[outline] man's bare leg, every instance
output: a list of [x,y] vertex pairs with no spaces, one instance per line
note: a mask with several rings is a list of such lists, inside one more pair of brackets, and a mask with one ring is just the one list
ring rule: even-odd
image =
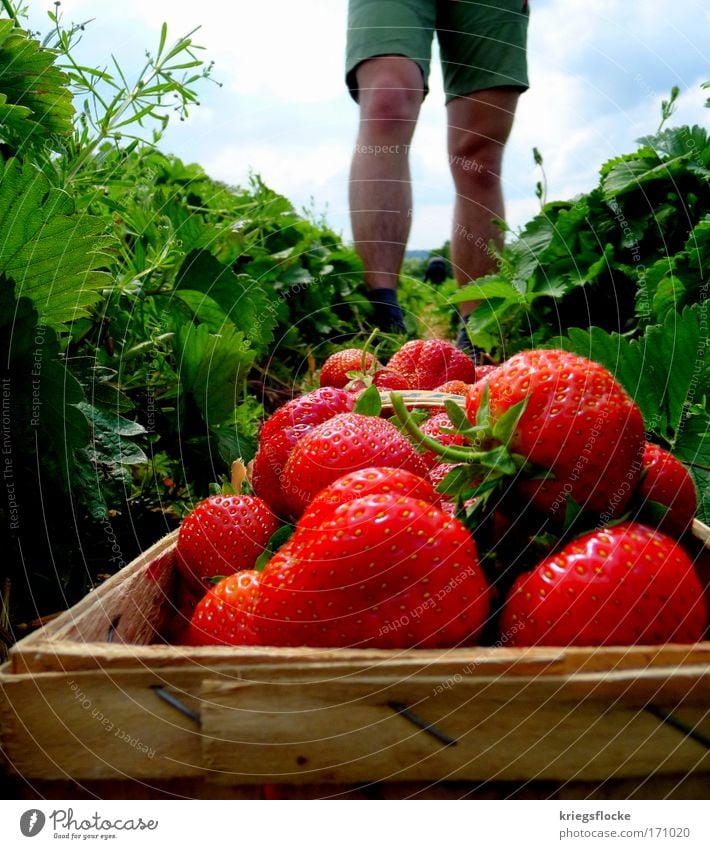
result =
[[418,65],[410,59],[399,56],[381,56],[363,62],[356,71],[359,93],[360,123],[350,174],[350,202],[352,227],[355,247],[364,264],[364,278],[375,308],[375,320],[382,329],[403,330],[401,313],[396,300],[396,289],[410,228],[412,200],[408,156],[410,144],[423,98],[422,76]]
[[[460,286],[496,270],[496,259],[488,247],[491,241],[500,249],[503,243],[503,233],[492,221],[504,219],[504,202],[500,178],[504,148],[512,127],[519,93],[513,88],[497,88],[477,92],[467,97],[456,98],[448,104],[448,141],[450,162],[456,193],[451,248],[451,256],[454,273]],[[464,321],[476,307],[477,301],[460,304],[460,313]]]

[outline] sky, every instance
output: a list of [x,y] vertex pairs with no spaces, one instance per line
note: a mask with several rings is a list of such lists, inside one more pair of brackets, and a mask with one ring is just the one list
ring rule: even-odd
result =
[[[349,166],[357,129],[358,110],[345,88],[343,71],[348,0],[200,0],[63,0],[60,8],[66,23],[91,20],[79,50],[87,64],[106,65],[111,53],[128,69],[157,44],[161,24],[166,21],[170,40],[199,27],[193,40],[204,47],[204,57],[215,62],[213,76],[222,86],[207,82],[200,87],[201,103],[184,122],[172,123],[160,147],[202,167],[213,177],[235,185],[244,184],[254,171],[298,208],[314,209],[348,242],[351,238],[347,200]],[[540,209],[534,188],[539,177],[531,151],[536,146],[544,158],[548,199],[568,199],[594,186],[600,166],[609,159],[634,149],[636,139],[657,129],[661,102],[676,84],[681,90],[677,110],[669,124],[709,124],[710,115],[700,83],[710,79],[710,4],[703,0],[530,0],[529,60],[530,90],[521,97],[504,163],[503,180],[508,225],[516,232]],[[448,238],[454,194],[446,153],[446,121],[441,76],[434,48],[429,94],[423,106],[411,150],[414,210],[409,249],[437,248]],[[29,0],[30,26],[44,32],[48,26],[46,13],[55,3]]]

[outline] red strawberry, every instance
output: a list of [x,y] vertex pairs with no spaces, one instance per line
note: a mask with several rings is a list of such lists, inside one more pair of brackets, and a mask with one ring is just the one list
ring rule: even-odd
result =
[[365,375],[361,377],[356,377],[347,384],[347,390],[351,392],[360,393],[373,384],[380,390],[393,390],[400,391],[409,390],[412,388],[408,380],[402,375],[387,368],[379,368],[371,375]]
[[301,438],[291,452],[282,477],[284,494],[288,501],[291,515],[298,517],[318,492],[345,473],[375,465],[404,469],[426,478],[426,467],[410,443],[393,424],[384,419],[352,413],[344,413],[336,416],[314,428]]
[[[646,441],[643,458],[643,475],[634,497],[634,502],[639,505],[643,519],[649,525],[654,518],[653,524],[665,532],[677,537],[687,531],[695,516],[697,509],[697,497],[693,480],[683,463],[668,451],[655,444]],[[669,509],[661,519],[654,515],[647,502],[655,502]]]
[[560,350],[533,350],[518,353],[472,388],[465,403],[468,419],[475,424],[484,390],[487,386],[490,423],[493,427],[516,403],[527,403],[508,440],[508,448],[550,475],[536,479],[523,475],[516,488],[526,502],[531,501],[548,515],[563,518],[568,497],[574,500],[583,510],[607,520],[622,513],[636,485],[641,469],[641,458],[644,441],[644,424],[639,408],[604,367],[585,358]]
[[[450,380],[436,387],[435,386],[435,391],[451,394],[466,396],[468,393],[472,385],[461,380]],[[478,377],[478,372],[481,367],[476,365],[475,370]]]
[[288,427],[299,425],[316,425],[339,413],[351,411],[354,406],[355,402],[350,393],[338,388],[324,387],[294,398],[275,411],[263,425],[260,434],[260,445],[271,438],[274,434]]
[[489,611],[489,589],[479,566],[475,543],[463,526],[428,502],[392,493],[367,495],[336,507],[321,525],[306,532],[308,538],[298,550],[275,556],[262,573],[260,590],[254,610],[254,628],[261,644],[274,645],[350,646],[391,648],[471,645],[477,640]]
[[284,468],[293,447],[302,436],[317,425],[337,414],[352,410],[355,403],[353,395],[342,389],[326,387],[306,394],[292,400],[277,410],[266,422],[261,431],[259,448],[252,464],[251,483],[254,492],[266,501],[277,515],[287,519],[289,513],[289,505],[282,491],[282,477]]
[[185,644],[194,646],[207,645],[257,645],[256,639],[253,629],[253,609],[258,590],[261,573],[254,570],[245,570],[225,578],[213,587],[197,604],[189,628],[185,637]]
[[376,370],[373,376],[373,383],[378,389],[385,390],[396,390],[400,391],[409,390],[413,388],[409,380],[403,375],[387,367]]
[[599,646],[610,645],[659,644],[669,642],[692,643],[702,639],[707,623],[707,613],[702,586],[686,553],[674,540],[643,525],[630,522],[594,531],[570,543],[557,554],[543,560],[534,570],[517,579],[505,604],[500,623],[501,638],[510,646],[555,645]]
[[216,576],[228,576],[240,570],[252,568],[273,534],[279,528],[279,522],[264,501],[257,497],[246,495],[216,495],[203,500],[184,519],[179,529],[176,550],[176,562],[179,570],[194,591],[203,591],[211,586],[210,579]]
[[314,498],[302,516],[297,526],[297,534],[301,529],[315,527],[340,504],[375,493],[393,493],[397,495],[405,495],[439,505],[441,499],[429,481],[404,469],[387,467],[376,467],[372,466],[342,476],[319,492]]
[[391,358],[388,364],[389,368],[404,375],[409,381],[413,389],[430,390],[450,380],[460,380],[466,383],[475,383],[475,367],[470,358],[451,343],[440,339],[416,340],[405,343]]
[[[453,426],[451,420],[446,412],[440,412],[425,421],[421,426],[422,432],[429,436],[434,437],[441,445],[463,445],[464,439],[460,433],[453,432]],[[433,450],[427,450],[420,456],[430,470],[439,464],[440,460],[439,456]]]
[[494,372],[500,366],[492,364],[483,364],[476,366],[476,382],[480,381],[487,377]]
[[374,367],[376,362],[372,353],[355,348],[351,348],[336,352],[327,358],[321,369],[320,376],[320,387],[329,387],[344,388],[353,378],[347,373],[352,372],[369,373]]
[[436,489],[450,471],[458,465],[454,463],[438,463],[429,470],[429,478]]

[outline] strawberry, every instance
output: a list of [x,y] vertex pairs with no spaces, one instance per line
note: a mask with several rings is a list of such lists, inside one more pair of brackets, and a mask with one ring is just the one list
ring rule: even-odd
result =
[[253,627],[253,609],[258,590],[261,573],[254,570],[245,570],[225,578],[213,587],[197,604],[184,640],[185,645],[257,645]]
[[313,499],[299,521],[297,527],[297,533],[303,528],[313,527],[321,521],[325,515],[341,504],[374,493],[391,493],[408,496],[439,505],[441,499],[429,481],[404,469],[374,466],[358,470],[344,475],[320,491]]
[[[472,385],[461,380],[449,380],[435,388],[434,391],[457,395],[466,396],[468,393]],[[477,377],[480,366],[476,366],[475,368]]]
[[426,467],[410,443],[393,424],[386,420],[354,413],[342,413],[315,427],[299,440],[291,452],[283,473],[283,491],[288,502],[291,515],[298,518],[318,492],[345,473],[375,465],[404,469],[426,478]]
[[263,425],[260,434],[260,446],[278,432],[288,427],[299,425],[316,425],[339,413],[351,411],[354,406],[355,402],[350,393],[338,388],[324,387],[294,398],[275,411]]
[[259,448],[252,464],[251,475],[251,484],[255,493],[266,501],[274,512],[283,518],[289,518],[289,504],[282,491],[282,474],[291,450],[300,438],[317,425],[337,414],[352,410],[355,403],[354,395],[342,389],[326,387],[293,399],[277,410],[263,425],[260,435]]
[[487,377],[494,372],[500,366],[492,364],[480,364],[476,366],[476,382],[480,381]]
[[[695,516],[697,509],[697,497],[693,480],[683,463],[667,450],[650,442],[645,442],[643,458],[643,474],[634,496],[634,504],[638,505],[643,520],[676,537],[680,536],[687,531]],[[657,513],[656,504],[668,510],[659,520]]]
[[517,579],[505,603],[500,623],[501,638],[508,646],[567,645],[583,646],[657,644],[669,642],[692,643],[702,639],[707,623],[707,612],[702,585],[687,554],[675,541],[661,533],[638,523],[628,522],[596,530],[571,542],[556,554],[546,558],[536,568]]
[[360,393],[373,384],[380,390],[389,390],[404,391],[412,388],[406,377],[388,368],[379,368],[371,375],[358,376],[354,378],[347,384],[346,389],[351,392]]
[[199,503],[182,522],[179,530],[176,551],[177,568],[194,591],[205,591],[210,585],[210,579],[216,576],[228,576],[240,570],[252,568],[257,558],[263,551],[272,535],[279,528],[279,522],[264,501],[258,497],[246,495],[216,495],[208,498]]
[[641,471],[641,459],[644,442],[644,424],[639,408],[604,367],[580,356],[560,350],[530,350],[515,355],[471,389],[466,401],[466,411],[469,421],[474,424],[487,408],[488,422],[492,430],[515,405],[525,405],[506,435],[508,449],[533,464],[542,474],[537,478],[522,474],[515,488],[527,503],[531,501],[552,518],[563,519],[569,498],[585,511],[608,520],[622,513],[635,487]]
[[409,380],[403,375],[395,371],[388,367],[384,367],[375,371],[373,378],[373,383],[378,389],[385,390],[393,390],[402,391],[409,390],[413,388]]
[[319,382],[321,387],[327,387],[344,388],[352,378],[351,372],[368,373],[375,368],[376,361],[372,353],[351,347],[337,352],[327,358],[321,369]]
[[276,554],[264,570],[254,611],[254,629],[261,645],[351,646],[388,648],[474,645],[489,614],[489,589],[480,569],[475,543],[464,527],[429,502],[393,493],[374,493],[337,506],[320,525],[307,530],[300,547]]
[[409,381],[413,389],[430,390],[450,380],[460,380],[466,383],[475,383],[475,366],[470,358],[451,343],[440,339],[415,340],[405,343],[390,359],[387,367],[404,375]]

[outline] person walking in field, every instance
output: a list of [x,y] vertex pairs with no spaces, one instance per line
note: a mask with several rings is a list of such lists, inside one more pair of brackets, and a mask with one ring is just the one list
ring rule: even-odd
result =
[[[404,332],[403,314],[397,298],[397,285],[411,224],[412,197],[408,159],[410,145],[423,99],[427,95],[432,40],[436,32],[441,54],[448,128],[448,157],[456,194],[451,241],[451,260],[455,276],[460,286],[491,272],[496,264],[488,243],[502,247],[502,233],[493,221],[504,219],[504,205],[500,179],[503,151],[512,127],[519,94],[528,88],[526,47],[529,10],[527,0],[485,0],[481,2],[430,0],[349,0],[346,79],[351,95],[359,105],[359,128],[350,173],[350,210],[355,247],[364,264],[364,275],[376,325],[386,332]],[[458,345],[471,348],[463,323],[477,304],[468,302],[461,305],[462,324]]]

